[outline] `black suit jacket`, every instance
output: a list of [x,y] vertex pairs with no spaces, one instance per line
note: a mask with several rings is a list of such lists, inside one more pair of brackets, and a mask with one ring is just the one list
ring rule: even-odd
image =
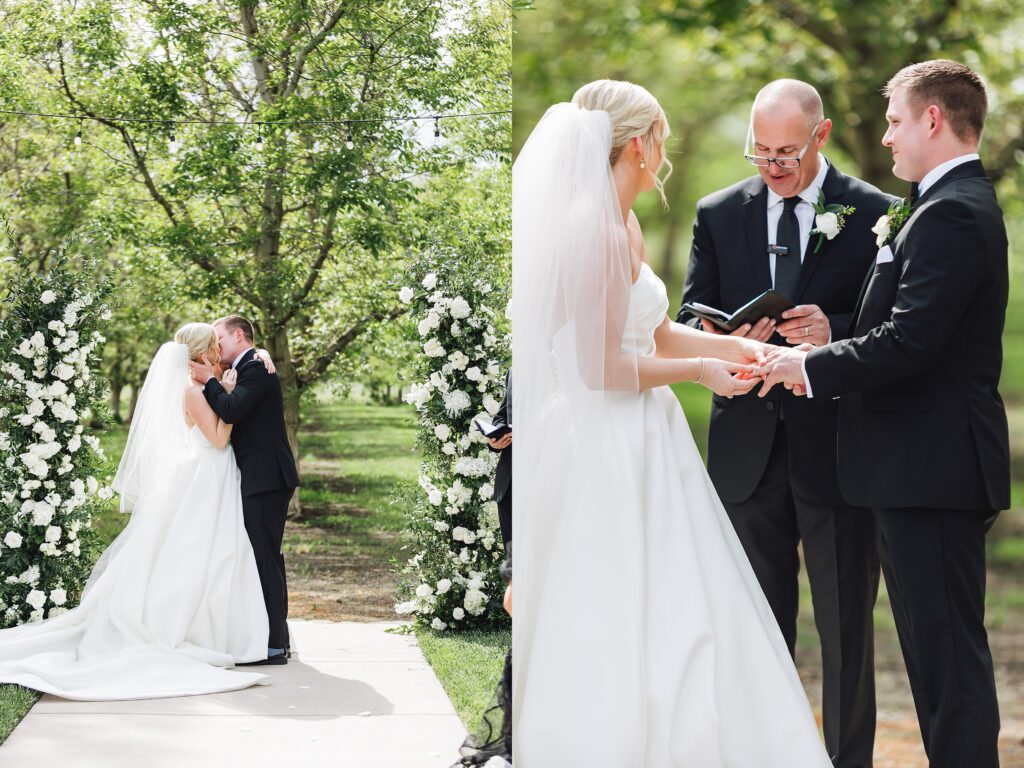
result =
[[839,397],[839,479],[844,496],[855,504],[880,508],[907,507],[1005,509],[1010,505],[1008,424],[998,388],[1002,358],[1002,334],[1008,295],[1007,238],[1001,209],[980,161],[970,161],[946,173],[913,205],[912,214],[891,245],[894,260],[876,265],[863,293],[855,319],[853,338],[813,351],[807,356],[806,369],[815,400]]
[[[494,500],[500,502],[511,488],[512,468],[512,444],[501,451],[496,470],[494,489]],[[493,425],[500,426],[512,423],[511,369],[506,373],[506,391],[502,402],[492,421]],[[493,453],[497,450],[488,446]]]
[[[764,474],[779,422],[780,409],[784,409],[791,473],[799,476],[801,488],[813,503],[832,505],[842,504],[836,473],[836,404],[827,399],[797,398],[779,386],[764,399],[756,397],[758,389],[732,399],[713,396],[708,446],[708,470],[720,496],[727,502],[738,503],[748,500]],[[768,189],[759,175],[707,196],[698,203],[692,247],[682,301],[699,302],[732,312],[772,286],[768,253],[767,205]],[[816,234],[808,241],[796,295],[788,297],[797,304],[818,304],[829,318],[833,339],[846,339],[858,295],[875,252],[872,227],[894,199],[869,184],[844,174],[831,163],[822,186],[827,204],[840,203],[856,207],[842,231],[815,254]],[[699,319],[681,309],[677,319],[700,329]],[[783,343],[777,335],[772,341]]]
[[277,374],[268,374],[262,362],[254,357],[256,351],[250,350],[244,354],[236,367],[238,375],[236,387],[232,393],[228,394],[216,379],[210,379],[203,392],[211,407],[224,422],[234,425],[231,438],[237,463],[241,472],[241,492],[243,497],[271,491],[296,488],[299,484],[294,458],[287,439],[280,380]]

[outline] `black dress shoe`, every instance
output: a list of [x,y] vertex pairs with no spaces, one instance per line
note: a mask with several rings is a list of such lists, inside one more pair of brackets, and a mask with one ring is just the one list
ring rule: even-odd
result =
[[250,662],[239,663],[235,666],[251,666],[274,665],[286,665],[288,662],[288,658],[286,653],[279,654],[276,654],[267,658]]

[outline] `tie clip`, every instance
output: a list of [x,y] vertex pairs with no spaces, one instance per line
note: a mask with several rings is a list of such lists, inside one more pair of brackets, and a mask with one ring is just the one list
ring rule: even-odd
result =
[[788,255],[789,249],[787,246],[779,245],[775,244],[771,244],[768,248],[768,255],[779,255],[783,256]]

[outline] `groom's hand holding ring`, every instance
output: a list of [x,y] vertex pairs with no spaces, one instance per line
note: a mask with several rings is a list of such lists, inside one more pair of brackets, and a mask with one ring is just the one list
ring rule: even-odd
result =
[[776,329],[786,340],[790,345],[811,344],[815,346],[822,346],[828,343],[831,335],[830,322],[818,305],[799,305],[783,312],[782,316],[783,320]]

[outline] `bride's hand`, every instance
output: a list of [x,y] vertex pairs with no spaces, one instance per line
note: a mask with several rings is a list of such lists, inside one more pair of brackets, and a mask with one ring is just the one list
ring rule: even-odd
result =
[[747,338],[738,339],[740,348],[740,358],[742,362],[752,365],[763,366],[766,362],[768,354],[776,348],[774,345],[768,344],[755,340]]
[[225,371],[225,372],[221,380],[221,384],[225,391],[230,394],[234,391],[237,383],[237,370],[232,368]]
[[755,369],[754,365],[744,365],[711,358],[703,358],[704,372],[699,382],[716,394],[726,397],[745,394],[751,390],[761,379],[754,374]]
[[257,349],[255,353],[255,357],[262,361],[266,368],[268,374],[273,374],[276,372],[276,368],[270,355],[265,349]]

